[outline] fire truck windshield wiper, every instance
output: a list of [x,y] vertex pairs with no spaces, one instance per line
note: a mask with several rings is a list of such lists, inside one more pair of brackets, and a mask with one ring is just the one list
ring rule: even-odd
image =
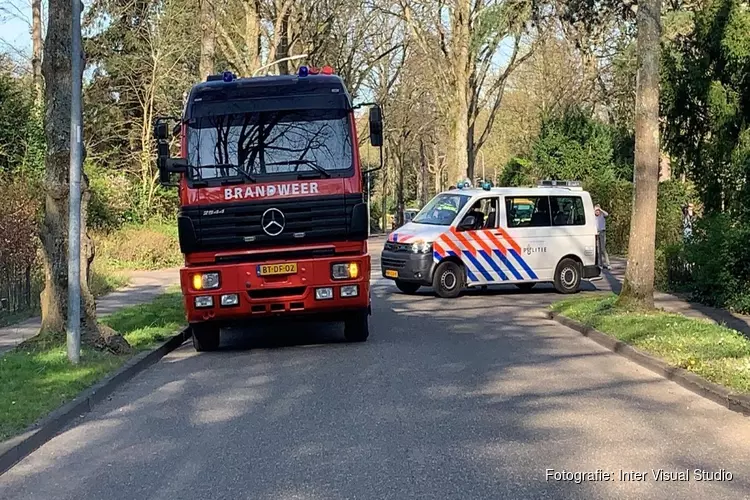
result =
[[[310,160],[301,159],[299,160],[290,160],[270,163],[266,163],[266,165],[304,165],[308,166],[317,171],[321,174],[327,178],[331,178],[331,174],[325,169],[319,166],[314,162]],[[303,176],[304,172],[301,172],[299,174]]]
[[247,180],[253,183],[257,182],[256,178],[251,175],[241,168],[236,165],[232,164],[209,164],[205,165],[195,166],[191,167],[198,170],[207,169],[231,169],[238,173],[242,177]]

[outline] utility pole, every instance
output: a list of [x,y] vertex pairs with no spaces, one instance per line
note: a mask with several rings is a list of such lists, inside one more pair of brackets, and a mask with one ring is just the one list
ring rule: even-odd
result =
[[81,184],[82,150],[82,77],[81,0],[72,0],[72,51],[71,58],[72,84],[71,107],[70,150],[69,192],[68,274],[68,302],[67,347],[68,359],[74,364],[78,364],[80,360],[81,334],[81,277],[80,254],[81,232]]

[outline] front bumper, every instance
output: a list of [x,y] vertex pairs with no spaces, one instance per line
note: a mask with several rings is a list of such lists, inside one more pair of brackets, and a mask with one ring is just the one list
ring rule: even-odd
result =
[[[228,323],[252,317],[316,315],[331,315],[339,312],[369,310],[370,304],[370,257],[366,255],[301,260],[295,260],[298,270],[297,274],[260,277],[256,270],[260,264],[281,263],[285,261],[269,261],[258,263],[227,264],[214,266],[200,266],[184,268],[180,271],[182,289],[188,322],[218,321]],[[197,291],[192,288],[192,276],[197,272],[220,272],[220,289]],[[359,266],[359,275],[356,279],[336,280],[331,279],[331,266],[335,263],[347,263],[356,262]],[[221,295],[238,295],[238,304],[229,306],[221,306]],[[196,297],[212,296],[212,305],[208,307],[196,307]],[[332,297],[323,299],[316,297],[315,290],[321,288],[332,288]],[[343,287],[357,286],[357,295],[347,297],[342,294]]]
[[[392,251],[384,250],[381,254],[381,269],[383,277],[407,282],[418,283],[425,285],[431,285],[434,268],[433,253],[414,253],[403,251]],[[397,277],[388,274],[397,273]]]

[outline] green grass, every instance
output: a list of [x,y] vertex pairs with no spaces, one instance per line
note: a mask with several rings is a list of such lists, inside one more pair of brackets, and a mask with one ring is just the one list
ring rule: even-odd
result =
[[[92,385],[121,366],[131,356],[122,356],[86,349],[82,349],[81,364],[74,366],[68,363],[65,346],[59,343],[51,345],[43,342],[22,344],[22,345],[0,357],[0,440],[4,440],[18,433],[53,410],[74,398],[78,393]],[[168,292],[148,304],[128,308],[101,319],[103,323],[122,333],[137,352],[151,348],[167,339],[185,323],[183,304],[179,292]]]
[[579,297],[554,303],[552,309],[561,314],[616,338],[644,351],[661,358],[670,364],[693,372],[708,380],[725,386],[742,393],[750,393],[750,341],[737,331],[704,320],[689,318],[683,315],[658,311],[643,312],[624,309],[617,306],[615,294],[604,297]]
[[101,297],[128,284],[129,280],[125,273],[114,271],[105,271],[103,272],[95,265],[91,273],[90,289],[95,298]]

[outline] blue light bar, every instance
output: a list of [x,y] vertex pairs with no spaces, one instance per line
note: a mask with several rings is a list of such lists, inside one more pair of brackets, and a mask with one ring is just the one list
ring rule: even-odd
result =
[[307,66],[300,66],[298,72],[298,76],[301,77],[307,77],[309,73],[309,70]]

